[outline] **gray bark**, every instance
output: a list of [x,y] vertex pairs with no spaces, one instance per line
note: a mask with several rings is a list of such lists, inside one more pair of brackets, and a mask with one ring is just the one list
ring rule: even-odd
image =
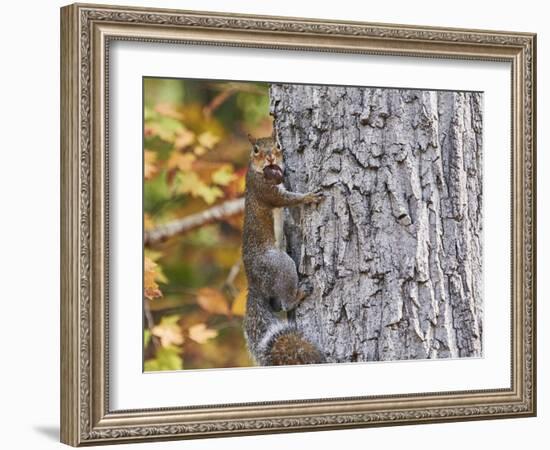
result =
[[285,154],[285,182],[292,191],[305,192],[321,187],[327,196],[319,206],[288,209],[284,214],[284,237],[288,251],[297,264],[299,275],[311,279],[315,292],[295,310],[295,320],[308,338],[318,343],[330,362],[418,359],[482,356],[483,280],[482,269],[482,93],[476,93],[275,84],[271,86],[271,111],[274,116],[277,134]]

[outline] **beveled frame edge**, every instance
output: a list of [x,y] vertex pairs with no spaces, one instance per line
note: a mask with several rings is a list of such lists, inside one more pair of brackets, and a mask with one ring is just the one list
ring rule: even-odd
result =
[[[74,446],[133,441],[237,435],[435,422],[529,416],[536,415],[536,197],[535,134],[536,35],[527,33],[379,24],[308,19],[74,4],[61,9],[61,378],[61,441]],[[279,402],[192,408],[128,411],[109,411],[107,366],[106,241],[106,145],[107,125],[105,103],[107,86],[105,78],[109,42],[113,39],[207,44],[397,55],[509,61],[512,65],[512,199],[513,203],[512,306],[512,385],[510,389],[345,399]]]

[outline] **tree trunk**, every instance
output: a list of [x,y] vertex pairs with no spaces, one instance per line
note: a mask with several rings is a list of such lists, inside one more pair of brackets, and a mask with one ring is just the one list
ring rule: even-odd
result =
[[289,209],[284,214],[284,237],[287,250],[296,262],[300,276],[311,279],[315,292],[295,310],[295,319],[301,330],[324,350],[329,362],[471,357],[482,356],[483,285],[482,264],[482,93],[273,84],[270,89],[271,109],[285,156],[287,188],[301,192],[322,188],[327,198],[320,205]]

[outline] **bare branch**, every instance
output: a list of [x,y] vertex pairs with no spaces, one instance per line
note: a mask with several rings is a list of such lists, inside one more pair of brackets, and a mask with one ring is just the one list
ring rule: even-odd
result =
[[145,245],[151,245],[165,240],[173,236],[184,233],[197,228],[201,226],[225,219],[239,214],[244,211],[244,198],[229,200],[198,213],[166,223],[144,233],[144,241]]
[[227,89],[217,94],[214,98],[210,103],[203,108],[203,112],[206,117],[210,118],[213,113],[217,109],[235,93],[238,92],[234,89]]
[[144,307],[143,309],[145,320],[145,329],[149,330],[151,334],[151,341],[152,349],[149,345],[145,350],[146,355],[143,359],[148,359],[153,357],[157,350],[160,350],[161,344],[159,337],[153,334],[153,329],[155,325],[154,320],[150,306],[149,300],[144,297],[143,299],[144,303]]
[[238,291],[234,284],[234,282],[241,269],[241,259],[239,258],[234,264],[231,268],[225,281],[222,288],[226,288],[233,300],[236,296]]

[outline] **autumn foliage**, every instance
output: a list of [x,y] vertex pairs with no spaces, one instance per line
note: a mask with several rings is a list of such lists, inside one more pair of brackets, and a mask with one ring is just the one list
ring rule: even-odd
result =
[[[247,366],[251,365],[242,333],[242,319],[245,312],[247,287],[241,261],[242,211],[221,216],[219,220],[201,220],[212,209],[243,196],[248,153],[247,132],[258,136],[271,134],[268,84],[144,78],[144,152],[144,276],[144,367],[145,371]],[[189,217],[196,219],[185,231],[172,234],[170,224]],[[169,230],[161,240],[147,239],[157,229]]]

